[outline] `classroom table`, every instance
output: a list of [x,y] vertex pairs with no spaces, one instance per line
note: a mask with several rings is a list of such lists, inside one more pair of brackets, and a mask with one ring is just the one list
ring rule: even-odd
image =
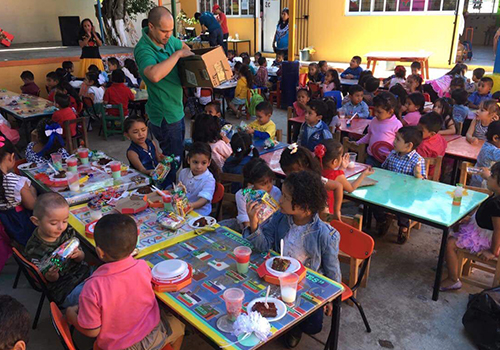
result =
[[[245,293],[243,309],[246,313],[246,306],[254,299],[265,295],[268,283],[259,277],[256,270],[270,254],[277,255],[273,252],[258,253],[253,247],[251,243],[226,227],[218,227],[215,232],[204,234],[149,255],[144,258],[151,267],[160,262],[173,258],[183,260],[190,264],[193,269],[192,283],[178,292],[156,293],[157,297],[182,319],[197,329],[216,348],[239,350],[256,349],[277,337],[329,302],[334,301],[334,313],[327,343],[324,349],[337,349],[340,314],[340,297],[343,290],[342,285],[329,279],[314,271],[307,269],[307,276],[300,282],[295,305],[287,307],[287,312],[281,320],[271,322],[271,334],[267,341],[253,346],[245,346],[238,342],[234,335],[220,331],[217,327],[217,320],[227,312],[222,295],[225,289],[234,287],[243,289]],[[245,275],[237,273],[233,249],[241,245],[248,246],[253,249],[249,272]],[[280,286],[271,285],[270,296],[280,297]]]
[[223,41],[225,41],[229,44],[230,43],[232,43],[232,48],[236,53],[237,57],[239,55],[238,52],[238,45],[241,43],[248,43],[248,49],[247,53],[250,54],[251,50],[251,40],[247,39],[227,39]]
[[272,77],[276,77],[277,75],[277,73],[279,69],[279,67],[273,66],[269,66],[267,67],[268,75],[268,76]]
[[340,78],[340,81],[341,85],[346,85],[348,86],[357,85],[359,81],[358,79],[350,79]]
[[227,90],[231,89],[235,89],[235,88],[237,84],[237,80],[233,79],[230,80],[225,82],[221,84],[213,89],[215,96],[215,94],[219,94],[221,98],[221,110],[222,118],[225,118],[225,109],[226,111],[225,102],[225,97],[224,91]]
[[365,212],[364,219],[366,223],[369,219],[367,212],[367,206],[380,208],[387,212],[403,215],[408,218],[442,230],[443,231],[432,297],[433,300],[438,300],[444,258],[449,231],[451,227],[471,212],[489,196],[483,193],[467,190],[463,198],[460,206],[452,206],[453,193],[456,187],[443,183],[427,180],[418,179],[413,176],[406,175],[382,169],[376,168],[374,174],[369,177],[378,181],[377,185],[359,188],[351,193],[345,193],[346,198],[363,203]]
[[375,70],[377,62],[378,61],[410,62],[417,61],[421,63],[422,69],[422,74],[424,79],[430,79],[429,70],[429,58],[433,53],[422,50],[417,52],[394,52],[382,51],[370,52],[364,55],[367,59],[367,70],[370,70],[370,66],[373,62],[373,68],[371,68],[372,73],[375,74]]
[[446,150],[445,156],[453,159],[454,161],[453,169],[452,173],[451,184],[454,184],[457,179],[458,173],[459,161],[469,161],[475,163],[477,160],[478,155],[485,141],[481,140],[475,145],[471,144],[467,141],[465,136],[461,136],[449,142],[448,143]]
[[266,148],[265,145],[265,140],[261,139],[255,139],[254,137],[253,141],[253,145],[257,150],[259,153],[259,155],[263,155],[267,153],[270,153],[288,147],[288,144],[286,143],[281,142],[277,142],[274,147],[270,148]]
[[362,136],[365,134],[365,130],[369,125],[371,123],[372,119],[366,119],[356,118],[351,121],[351,125],[347,127],[347,122],[348,118],[347,117],[345,118],[339,119],[340,125],[338,128],[341,132],[358,135],[358,136]]
[[[102,158],[113,159],[107,156],[102,152],[96,152],[88,166],[79,165],[78,170],[81,176],[85,172],[92,176],[80,186],[79,192],[70,191],[67,186],[56,186],[49,181],[51,176],[54,172],[50,168],[48,164],[37,164],[36,168],[31,168],[32,163],[21,164],[18,168],[23,175],[29,178],[38,189],[42,192],[57,192],[65,198],[69,205],[74,205],[89,201],[97,194],[107,191],[114,191],[116,192],[135,189],[149,184],[151,179],[147,176],[133,169],[122,167],[121,180],[113,180],[109,167],[100,165],[97,162]],[[63,169],[67,170],[66,164],[63,164]]]
[[[163,208],[149,208],[139,213],[130,216],[136,221],[139,232],[138,240],[134,254],[134,258],[140,258],[152,253],[196,236],[195,230],[188,224],[189,220],[200,215],[193,211],[188,214],[186,221],[179,229],[172,231],[162,228],[156,221],[157,217],[163,210]],[[70,207],[69,223],[75,230],[83,243],[92,250],[96,248],[95,240],[85,233],[85,226],[94,221],[91,217],[90,210],[86,203]],[[111,205],[104,205],[102,208],[103,215],[118,213]]]
[[461,135],[453,134],[450,134],[446,135],[441,135],[445,140],[448,143],[452,141],[462,137]]

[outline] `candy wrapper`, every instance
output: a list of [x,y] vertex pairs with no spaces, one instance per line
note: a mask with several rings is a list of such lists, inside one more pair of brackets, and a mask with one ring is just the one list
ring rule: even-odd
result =
[[235,129],[232,124],[225,124],[221,129],[221,134],[229,139],[231,139],[235,132]]
[[161,226],[169,230],[175,230],[182,226],[182,224],[186,221],[183,217],[172,212],[166,213],[168,212],[163,212],[158,215],[157,219],[157,223]]
[[80,242],[76,236],[67,241],[62,244],[48,256],[41,261],[38,265],[38,267],[43,274],[47,272],[52,266],[58,267],[61,272],[65,268],[70,256],[79,248]]
[[258,201],[260,204],[260,209],[258,214],[259,222],[262,223],[271,217],[279,208],[279,204],[265,191],[261,190],[256,190],[251,188],[247,188],[242,191],[247,203],[249,202]]
[[169,157],[165,157],[156,167],[151,174],[152,180],[158,183],[162,182],[167,176],[172,168],[175,167],[178,162],[178,161],[175,156],[171,156]]
[[253,311],[248,314],[240,314],[236,320],[233,326],[233,334],[240,339],[239,336],[248,337],[253,334],[256,337],[261,341],[266,341],[271,333],[271,328],[270,324],[268,320],[261,316],[261,314],[255,311]]
[[239,124],[241,125],[236,126],[236,130],[237,132],[242,131],[246,131],[247,129],[247,124],[243,121]]
[[185,217],[192,209],[191,204],[190,204],[186,194],[186,188],[180,181],[179,184],[175,185],[171,192],[172,196],[172,205],[175,213],[181,216],[181,217]]

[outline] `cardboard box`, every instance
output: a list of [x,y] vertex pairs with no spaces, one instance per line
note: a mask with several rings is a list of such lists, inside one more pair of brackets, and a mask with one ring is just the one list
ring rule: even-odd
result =
[[227,58],[221,46],[215,47],[192,50],[195,55],[189,57],[181,58],[178,63],[178,68],[181,82],[184,87],[216,87],[229,80],[232,78],[232,71]]

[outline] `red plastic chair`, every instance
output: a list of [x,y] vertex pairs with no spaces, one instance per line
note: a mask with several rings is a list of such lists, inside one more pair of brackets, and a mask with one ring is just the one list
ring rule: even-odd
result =
[[431,102],[431,98],[429,94],[427,93],[423,93],[423,95],[426,103],[427,102]]
[[212,203],[213,204],[217,204],[215,215],[216,218],[219,218],[220,212],[222,209],[222,200],[224,196],[224,192],[225,190],[224,186],[220,183],[216,183],[216,188],[213,196]]
[[378,141],[373,144],[371,148],[372,154],[375,159],[381,163],[383,163],[387,157],[390,152],[394,149],[393,145],[385,141]]
[[367,331],[368,332],[372,332],[363,309],[360,303],[352,294],[358,289],[362,282],[374,248],[374,241],[372,237],[360,231],[345,223],[335,220],[330,223],[340,234],[340,238],[339,249],[346,254],[353,258],[363,260],[358,278],[355,284],[352,288],[343,283],[344,291],[341,296],[342,301],[351,300],[356,306],[360,313]]
[[66,320],[62,314],[56,303],[52,302],[51,301],[50,306],[52,322],[57,334],[58,335],[65,350],[78,350],[74,344],[71,333],[70,328]]
[[302,73],[300,74],[299,75],[299,85],[301,88],[305,88],[307,83],[307,73]]

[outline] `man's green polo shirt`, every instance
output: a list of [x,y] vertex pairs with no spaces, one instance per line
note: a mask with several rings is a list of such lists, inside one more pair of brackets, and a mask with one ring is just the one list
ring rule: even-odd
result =
[[142,37],[134,49],[134,54],[139,70],[139,72],[147,87],[148,91],[148,101],[146,104],[146,111],[151,122],[155,125],[160,126],[164,118],[169,123],[174,123],[182,119],[184,115],[183,100],[183,90],[176,65],[169,74],[157,83],[151,82],[144,74],[144,69],[149,66],[157,64],[167,59],[176,51],[182,49],[182,42],[175,37],[171,36],[164,48],[157,46],[148,35],[149,28],[145,27],[142,31]]

